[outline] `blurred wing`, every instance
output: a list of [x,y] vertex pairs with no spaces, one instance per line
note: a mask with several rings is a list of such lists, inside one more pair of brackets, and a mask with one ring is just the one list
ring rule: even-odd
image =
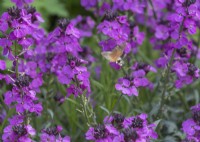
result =
[[124,42],[123,44],[116,47],[117,49],[122,51],[122,54],[124,50],[126,46],[126,45]]
[[125,45],[123,44],[119,46],[115,46],[117,47],[112,50],[113,51],[103,52],[101,53],[102,55],[103,56],[108,60],[111,62],[116,62],[122,55],[125,48]]
[[111,55],[113,53],[110,51],[106,52],[101,52],[102,56],[111,62],[114,62],[117,61],[113,59]]

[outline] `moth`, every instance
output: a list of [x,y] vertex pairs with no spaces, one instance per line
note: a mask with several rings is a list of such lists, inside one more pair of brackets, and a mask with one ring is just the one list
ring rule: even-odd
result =
[[114,62],[121,66],[125,63],[124,62],[121,57],[123,54],[124,48],[125,50],[125,45],[123,44],[121,45],[119,45],[115,47],[112,51],[109,51],[101,52],[101,55],[111,62]]

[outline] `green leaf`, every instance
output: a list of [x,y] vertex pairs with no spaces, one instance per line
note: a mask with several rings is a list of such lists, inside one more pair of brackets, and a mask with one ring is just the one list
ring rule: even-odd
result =
[[68,13],[65,8],[64,5],[57,0],[35,0],[35,1],[32,5],[36,7],[38,10],[39,11],[43,13],[45,11],[49,14],[55,15],[59,16],[64,17],[68,16]]
[[47,111],[50,115],[53,120],[54,117],[54,113],[51,109],[47,109]]
[[93,79],[91,79],[91,83],[95,86],[100,89],[103,89],[104,87],[102,84],[97,81]]
[[109,114],[109,110],[103,106],[100,106],[100,108],[108,114]]

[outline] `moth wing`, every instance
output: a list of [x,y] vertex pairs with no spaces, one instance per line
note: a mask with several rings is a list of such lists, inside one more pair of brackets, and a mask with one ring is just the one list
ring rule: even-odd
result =
[[115,62],[116,60],[111,56],[113,52],[109,51],[105,52],[101,52],[102,56],[104,57],[111,62]]
[[115,62],[119,59],[117,58],[121,58],[119,57],[124,53],[122,51],[115,48],[112,52],[111,55],[110,55],[114,62],[115,60]]
[[121,51],[125,51],[124,50],[126,46],[126,43],[124,43],[122,44],[117,46],[117,48],[121,50]]

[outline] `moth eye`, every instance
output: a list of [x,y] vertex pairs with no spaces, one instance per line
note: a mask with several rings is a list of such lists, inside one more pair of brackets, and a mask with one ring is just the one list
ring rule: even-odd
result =
[[118,58],[117,63],[120,63],[122,61],[119,59]]

